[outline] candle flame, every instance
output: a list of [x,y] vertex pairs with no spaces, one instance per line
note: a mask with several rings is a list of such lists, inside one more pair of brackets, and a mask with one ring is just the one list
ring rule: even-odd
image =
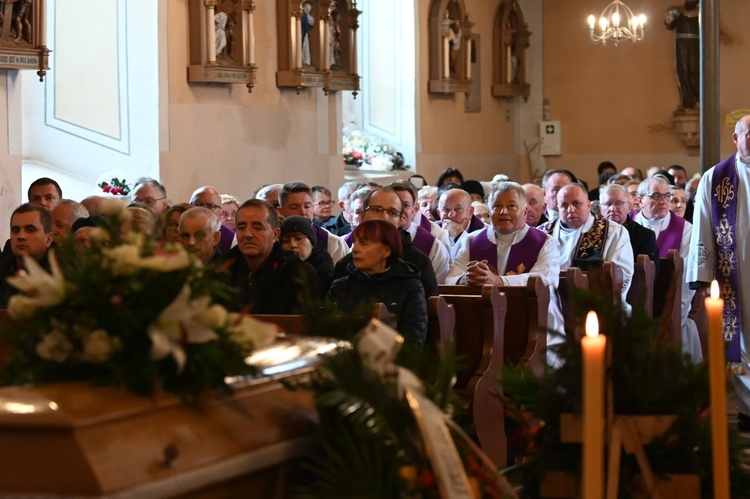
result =
[[713,299],[718,299],[720,295],[719,290],[719,286],[717,280],[713,280],[710,289],[710,297]]
[[594,311],[589,311],[587,315],[585,326],[585,331],[587,336],[592,337],[598,336],[599,332],[599,327],[597,315]]

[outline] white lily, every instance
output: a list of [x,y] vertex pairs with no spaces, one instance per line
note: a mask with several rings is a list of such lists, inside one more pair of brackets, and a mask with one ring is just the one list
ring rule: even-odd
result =
[[185,285],[177,296],[161,313],[154,323],[149,326],[148,333],[152,343],[151,358],[157,360],[162,359],[169,355],[173,356],[180,372],[184,368],[186,357],[182,344],[187,343],[205,343],[217,339],[216,333],[210,328],[200,322],[197,317],[207,309],[210,304],[210,297],[206,296],[190,301],[191,290],[189,286]]
[[[11,297],[8,307],[10,316],[15,319],[23,319],[31,317],[37,308],[54,306],[60,304],[65,298],[65,283],[64,278],[54,254],[54,250],[50,250],[48,255],[51,273],[44,270],[35,259],[28,255],[23,255],[25,270],[14,276],[8,277],[7,282],[23,294]],[[22,302],[23,306],[19,306]]]

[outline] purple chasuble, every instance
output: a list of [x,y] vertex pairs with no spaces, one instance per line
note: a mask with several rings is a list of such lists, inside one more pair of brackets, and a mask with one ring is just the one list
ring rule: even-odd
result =
[[227,255],[232,247],[235,235],[235,231],[221,225],[219,229],[221,235],[220,240],[218,246],[223,255]]
[[657,239],[657,243],[660,258],[666,259],[668,255],[668,250],[673,249],[680,250],[682,243],[682,235],[685,224],[685,220],[673,213],[671,213],[671,218],[667,228],[661,231]]
[[640,210],[635,210],[633,211],[632,211],[628,214],[629,218],[633,221],[635,221],[637,216],[640,212]]
[[353,232],[349,232],[344,236],[344,240],[349,247],[351,248],[353,244]]
[[312,226],[316,236],[316,242],[315,247],[324,249],[327,253],[328,249],[329,232],[326,230],[314,224]]
[[[546,233],[531,227],[524,238],[517,243],[512,245],[509,252],[505,275],[516,275],[529,272],[536,262],[539,254],[547,238]],[[495,230],[490,226],[473,237],[470,243],[470,260],[475,261],[486,260],[491,270],[499,275],[497,268],[497,246],[488,239],[488,230]]]
[[421,213],[420,219],[419,226],[425,230],[431,233],[431,228],[432,224],[428,218],[422,214]]
[[428,231],[418,226],[417,231],[415,235],[412,240],[412,244],[419,250],[426,255],[429,256],[434,242],[436,238]]
[[711,208],[712,221],[714,230],[716,251],[716,268],[715,275],[720,287],[720,292],[724,302],[724,306],[722,318],[722,328],[725,340],[730,342],[726,355],[728,362],[739,363],[741,359],[740,337],[741,319],[739,297],[740,289],[739,284],[737,246],[737,199],[739,179],[736,168],[736,154],[715,166],[712,177]]

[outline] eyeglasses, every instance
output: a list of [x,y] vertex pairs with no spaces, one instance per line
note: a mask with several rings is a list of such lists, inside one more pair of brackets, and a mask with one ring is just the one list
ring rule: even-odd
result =
[[237,210],[233,210],[230,212],[223,210],[222,209],[221,216],[221,217],[225,218],[230,217],[234,218],[236,216]]
[[612,207],[621,208],[626,204],[626,201],[614,201],[616,202],[606,203],[602,203],[601,202],[600,207],[604,209],[608,209]]
[[389,208],[387,209],[383,207],[379,206],[370,206],[365,209],[365,211],[371,211],[375,213],[380,214],[384,212],[389,216],[396,218],[400,218],[402,216],[402,212],[393,208]]
[[179,224],[176,222],[169,222],[166,227],[167,227],[168,230],[177,231],[179,227]]
[[218,209],[221,209],[221,206],[211,203],[204,203],[196,201],[191,203],[193,206],[202,207],[206,208],[212,211],[214,211]]
[[461,214],[464,210],[464,208],[460,206],[452,209],[447,208],[447,207],[440,210],[441,214],[447,215],[451,213],[452,212],[456,214],[457,215]]
[[322,208],[328,206],[332,206],[334,203],[333,199],[329,201],[318,201],[314,203],[313,204],[320,208]]
[[671,202],[673,204],[687,204],[687,199],[683,197],[678,197],[673,195]]
[[156,198],[149,197],[142,199],[134,198],[134,201],[137,202],[146,204],[149,206],[154,206],[158,201],[166,199],[166,197]]
[[659,202],[662,200],[669,201],[672,199],[673,195],[670,193],[650,193],[645,195],[646,196],[651,197],[651,199],[657,202]]

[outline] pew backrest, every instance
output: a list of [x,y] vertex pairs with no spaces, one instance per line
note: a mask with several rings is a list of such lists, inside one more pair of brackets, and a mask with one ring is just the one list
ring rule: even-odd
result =
[[678,251],[673,249],[668,252],[667,259],[660,259],[659,271],[654,282],[654,317],[658,319],[658,333],[661,338],[680,346],[681,342],[681,299],[683,272],[683,260]]
[[574,293],[576,289],[588,289],[588,277],[584,275],[580,268],[576,267],[571,267],[566,270],[560,272],[558,288],[558,294],[565,323],[565,331],[567,335],[577,335],[577,331],[583,326],[582,322],[583,320],[577,309],[573,299]]
[[636,259],[633,276],[627,296],[627,302],[634,307],[643,303],[646,312],[649,317],[653,317],[653,303],[655,275],[655,264],[646,254],[639,254]]
[[456,322],[455,308],[450,304],[441,296],[433,296],[428,299],[428,330],[427,345],[433,357],[444,361],[446,353],[449,351],[451,344]]
[[621,299],[624,279],[622,270],[613,262],[609,261],[604,261],[601,269],[594,269],[582,272],[588,277],[589,287],[592,291],[599,293],[609,301],[613,303],[619,303]]
[[457,327],[453,339],[457,354],[464,360],[466,367],[457,373],[456,387],[459,393],[464,395],[469,404],[468,413],[476,428],[478,440],[483,450],[498,466],[505,465],[507,458],[507,441],[504,428],[504,414],[501,388],[497,380],[503,361],[504,337],[504,327],[507,310],[506,296],[498,291],[497,287],[488,285],[481,288],[474,288],[482,294],[449,294],[440,296],[454,308]]

